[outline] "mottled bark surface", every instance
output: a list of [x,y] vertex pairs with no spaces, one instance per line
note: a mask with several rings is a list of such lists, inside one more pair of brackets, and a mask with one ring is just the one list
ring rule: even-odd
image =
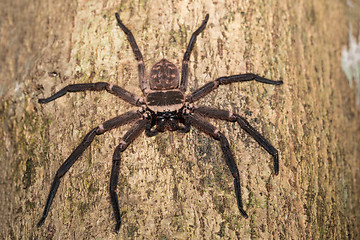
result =
[[[261,239],[360,239],[360,233],[360,174],[359,165],[360,119],[355,103],[355,91],[350,88],[340,66],[341,48],[347,44],[349,21],[356,26],[360,17],[349,10],[346,1],[325,0],[223,1],[101,1],[34,1],[6,0],[1,2],[0,27],[0,138],[0,239]],[[45,105],[38,105],[37,99],[50,95],[68,84],[101,81],[111,82],[139,95],[136,61],[125,36],[116,25],[114,12],[119,12],[124,23],[132,30],[143,53],[148,70],[158,60],[166,58],[179,66],[191,33],[199,26],[206,13],[211,14],[207,29],[199,37],[190,60],[189,92],[209,81],[221,76],[249,72],[254,72],[269,78],[284,80],[284,85],[276,87],[253,82],[223,86],[203,100],[201,104],[227,109],[242,115],[280,151],[280,175],[274,176],[271,157],[235,124],[213,121],[228,138],[237,161],[241,176],[244,206],[250,217],[246,220],[241,217],[236,205],[231,175],[224,162],[219,143],[193,129],[189,134],[165,133],[153,138],[140,137],[123,153],[118,188],[123,224],[118,235],[112,233],[115,225],[108,190],[113,150],[129,126],[98,136],[89,148],[62,180],[49,215],[43,227],[37,229],[36,224],[40,218],[52,180],[56,171],[89,130],[107,119],[134,108],[106,92],[73,93]],[[58,72],[57,77],[51,77],[48,72]]]

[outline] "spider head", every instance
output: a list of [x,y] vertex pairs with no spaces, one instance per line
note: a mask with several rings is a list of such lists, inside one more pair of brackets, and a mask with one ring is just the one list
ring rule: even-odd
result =
[[168,90],[178,88],[179,82],[179,72],[177,68],[174,64],[169,61],[165,59],[162,59],[162,60],[155,64],[151,69],[149,79],[150,89],[155,90]]
[[174,131],[179,129],[179,119],[176,111],[172,112],[160,112],[157,114],[156,121],[156,127],[157,131],[161,132],[168,131]]

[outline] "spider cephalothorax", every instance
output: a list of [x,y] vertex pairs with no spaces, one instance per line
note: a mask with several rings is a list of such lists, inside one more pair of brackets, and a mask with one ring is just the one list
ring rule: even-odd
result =
[[194,103],[221,85],[237,82],[255,81],[268,84],[279,85],[284,82],[270,80],[251,73],[221,77],[204,85],[190,94],[185,94],[188,78],[188,62],[197,37],[204,30],[209,17],[208,13],[200,27],[193,33],[183,58],[180,79],[178,67],[164,58],[152,67],[148,79],[145,78],[145,68],[143,58],[131,31],[125,27],[117,13],[115,15],[119,26],[126,34],[138,63],[139,83],[144,96],[141,98],[118,86],[104,82],[77,84],[68,85],[48,98],[39,99],[39,103],[47,103],[64,95],[68,92],[93,91],[105,90],[131,104],[138,107],[138,110],[133,110],[113,118],[104,122],[90,131],[79,145],[59,168],[54,178],[42,217],[37,225],[42,226],[46,218],[62,177],[92,142],[96,136],[104,133],[114,128],[130,123],[134,123],[130,130],[126,133],[119,144],[115,149],[113,156],[113,162],[110,180],[110,196],[116,222],[115,232],[120,231],[121,219],[118,197],[116,191],[120,166],[120,153],[144,131],[149,138],[165,131],[189,132],[191,126],[219,141],[225,160],[234,179],[234,185],[238,208],[243,217],[249,217],[243,208],[241,193],[239,172],[227,139],[218,129],[204,119],[211,118],[225,120],[231,122],[236,122],[268,152],[273,156],[275,174],[277,175],[279,171],[278,151],[240,115],[224,110],[203,106],[196,106]]

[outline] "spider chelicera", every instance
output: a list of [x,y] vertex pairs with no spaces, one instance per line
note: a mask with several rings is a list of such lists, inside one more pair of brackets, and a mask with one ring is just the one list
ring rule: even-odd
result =
[[116,222],[115,232],[119,231],[121,224],[121,217],[116,189],[117,188],[120,165],[120,155],[144,130],[147,137],[151,137],[166,131],[175,131],[185,133],[189,132],[191,126],[219,141],[224,158],[234,179],[234,185],[238,208],[244,218],[248,218],[242,203],[239,172],[227,139],[217,128],[205,120],[205,118],[213,118],[237,123],[269,153],[273,156],[275,174],[277,175],[279,171],[278,151],[257,131],[243,117],[229,111],[203,106],[197,106],[193,104],[209,93],[218,88],[218,86],[237,82],[255,81],[267,84],[279,85],[284,82],[270,80],[251,73],[221,77],[204,85],[189,95],[185,95],[188,79],[188,62],[197,37],[204,29],[210,16],[207,14],[201,25],[192,35],[183,58],[180,79],[178,68],[172,63],[164,58],[152,67],[148,78],[145,77],[145,68],[143,58],[132,33],[121,21],[118,12],[115,16],[119,26],[126,35],[138,63],[139,83],[144,97],[139,97],[118,86],[104,82],[77,84],[68,85],[48,98],[37,100],[42,104],[50,102],[64,95],[68,92],[95,91],[105,90],[110,93],[135,106],[139,109],[130,111],[104,122],[90,131],[79,145],[59,168],[54,178],[41,219],[36,226],[40,227],[44,223],[60,183],[60,180],[93,141],[96,135],[100,135],[110,130],[126,124],[134,123],[132,127],[128,130],[115,150],[113,156],[110,183],[110,197]]

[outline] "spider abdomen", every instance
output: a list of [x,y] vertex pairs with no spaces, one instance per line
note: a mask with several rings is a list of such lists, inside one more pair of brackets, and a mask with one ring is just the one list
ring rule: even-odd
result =
[[149,81],[150,85],[150,89],[155,90],[166,90],[178,88],[179,84],[179,72],[177,68],[174,64],[169,61],[165,59],[162,59],[162,60],[155,64],[152,68],[150,72],[150,76]]
[[184,104],[185,100],[185,95],[179,90],[170,90],[166,91],[157,91],[149,93],[146,97],[146,104],[148,108],[155,112],[169,112],[176,111],[182,108]]

